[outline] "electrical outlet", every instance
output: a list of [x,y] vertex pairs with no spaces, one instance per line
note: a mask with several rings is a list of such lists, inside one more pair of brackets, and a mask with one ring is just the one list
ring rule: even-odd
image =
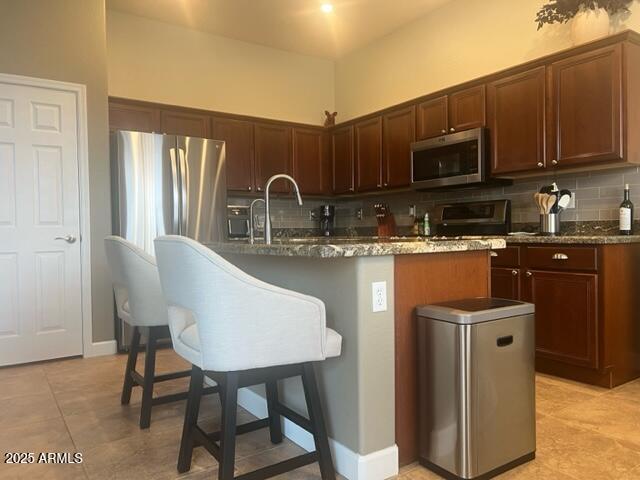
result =
[[372,310],[375,314],[375,312],[382,312],[387,311],[387,284],[385,280],[380,282],[372,282]]

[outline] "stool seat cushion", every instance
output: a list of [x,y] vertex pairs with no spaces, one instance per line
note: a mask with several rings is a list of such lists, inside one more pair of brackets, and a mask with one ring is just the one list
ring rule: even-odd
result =
[[[200,342],[196,323],[194,323],[184,329],[178,336],[178,345],[174,345],[176,352],[194,365],[199,366],[202,364],[200,356]],[[326,358],[337,357],[341,355],[341,348],[342,338],[334,329],[326,328]]]
[[342,336],[332,329],[328,328],[326,330],[326,342],[325,346],[326,358],[335,357],[340,356],[341,352]]
[[197,327],[198,326],[194,323],[183,330],[178,336],[173,346],[175,351],[186,360],[192,364],[201,367],[202,361],[199,337]]

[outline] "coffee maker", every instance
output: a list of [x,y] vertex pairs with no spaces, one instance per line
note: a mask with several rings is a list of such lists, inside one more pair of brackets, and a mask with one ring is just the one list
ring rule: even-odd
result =
[[332,236],[334,233],[334,227],[335,207],[332,205],[321,205],[319,218],[321,235],[324,236]]

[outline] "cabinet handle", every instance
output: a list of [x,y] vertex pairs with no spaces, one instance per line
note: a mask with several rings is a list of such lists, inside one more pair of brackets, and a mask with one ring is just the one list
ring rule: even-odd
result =
[[262,187],[257,187],[257,191],[261,192],[262,191]]
[[446,132],[447,134],[446,129],[442,129],[441,132],[442,134],[446,134]]
[[250,191],[252,191],[252,186],[248,186],[247,190]]
[[554,260],[567,260],[570,258],[565,254],[561,253],[557,253],[552,256],[553,261]]
[[515,276],[519,275],[518,274],[518,270],[514,269],[512,271],[512,275]]
[[551,165],[557,165],[558,163],[558,161],[554,159],[553,159],[551,163],[553,164]]
[[350,187],[349,190],[351,192],[355,191],[354,190],[354,187]]
[[532,277],[533,274],[529,271],[527,271],[526,274],[527,277]]
[[545,165],[541,162],[538,162],[537,165],[540,169],[541,168]]
[[490,251],[490,256],[493,257],[498,257],[498,253],[494,251]]
[[451,127],[450,130],[451,133],[455,132],[457,130],[453,127]]
[[384,185],[384,187],[387,187],[388,185],[389,184],[385,182]]

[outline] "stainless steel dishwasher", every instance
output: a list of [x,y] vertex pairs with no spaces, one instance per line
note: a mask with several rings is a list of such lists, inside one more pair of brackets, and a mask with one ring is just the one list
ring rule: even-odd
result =
[[535,387],[534,366],[535,354],[534,305],[516,301],[492,298],[474,298],[417,307],[419,363],[419,458],[421,463],[447,479],[484,479],[493,477],[515,466],[535,458]]

